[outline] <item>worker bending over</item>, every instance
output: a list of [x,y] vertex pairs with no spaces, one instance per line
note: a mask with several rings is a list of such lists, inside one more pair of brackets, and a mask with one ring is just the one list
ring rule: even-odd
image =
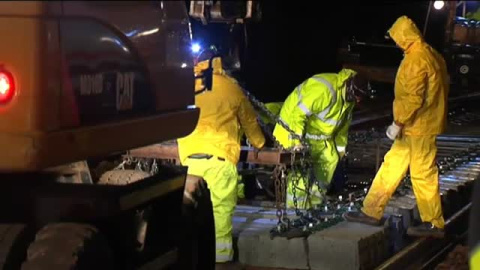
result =
[[[285,101],[281,109],[279,116],[282,121],[299,136],[305,138],[309,145],[315,179],[324,188],[319,188],[319,185],[294,173],[288,174],[287,195],[287,207],[309,208],[316,204],[322,203],[321,199],[331,181],[340,157],[344,155],[348,137],[348,131],[351,121],[354,104],[362,99],[368,92],[368,81],[351,69],[342,69],[338,74],[330,73],[318,74],[306,80],[295,88]],[[301,143],[296,139],[292,138],[290,133],[279,124],[276,124],[273,134],[278,142],[285,148],[292,148],[297,149],[301,148]],[[296,206],[294,202],[294,197],[298,200]],[[294,185],[296,186],[294,196]]]
[[423,222],[420,226],[408,228],[407,234],[415,236],[432,236],[443,237],[444,220],[442,214],[439,187],[438,171],[435,160],[437,151],[435,136],[443,132],[446,122],[446,110],[449,85],[446,65],[442,56],[424,41],[420,32],[412,20],[405,16],[401,16],[387,33],[404,52],[404,58],[398,69],[395,85],[395,99],[393,105],[393,113],[394,121],[387,131],[387,136],[394,141],[390,151],[385,155],[383,164],[379,170],[363,203],[363,207],[360,212],[349,212],[344,216],[347,220],[376,225],[380,223],[386,204],[409,169],[414,192],[421,218]]
[[[265,138],[257,122],[255,111],[237,83],[234,79],[226,75],[222,68],[221,59],[213,52],[209,51],[201,54],[195,67],[196,76],[209,67],[209,59],[213,58],[212,64],[213,68],[213,81],[211,91],[203,91],[195,96],[195,105],[200,108],[200,115],[198,123],[194,131],[189,135],[178,140],[179,155],[182,165],[188,166],[188,174],[201,177],[207,182],[211,197],[214,213],[216,241],[216,263],[223,263],[231,261],[233,257],[232,236],[232,219],[237,197],[237,183],[238,177],[236,165],[239,159],[240,151],[240,137],[242,128],[253,147],[259,149],[264,146]],[[186,183],[186,193],[193,191],[189,187],[190,183]],[[197,84],[196,91],[204,88]],[[229,270],[228,264],[222,264]],[[218,264],[216,268],[222,268]]]

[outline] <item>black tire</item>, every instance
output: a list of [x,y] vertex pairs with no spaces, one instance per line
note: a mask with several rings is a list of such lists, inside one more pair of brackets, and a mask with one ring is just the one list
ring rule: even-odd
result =
[[179,248],[179,265],[176,269],[194,270],[192,269],[204,270],[215,269],[215,257],[216,253],[215,240],[215,229],[212,203],[210,197],[210,193],[207,188],[198,199],[197,209],[191,206],[183,205],[182,214],[182,224],[184,225],[183,232],[181,236],[182,241]]
[[100,178],[98,182],[98,184],[109,185],[125,185],[136,182],[143,179],[150,177],[150,174],[148,173],[136,170],[111,170],[113,171],[108,171],[103,174]]
[[26,256],[26,251],[30,242],[33,238],[33,233],[23,224],[0,224],[0,269],[18,269],[24,260]]
[[27,258],[20,269],[25,270],[61,270],[65,269],[86,270],[92,270],[97,269],[106,270],[113,269],[113,258],[112,253],[105,238],[95,227],[86,224],[68,223],[58,223],[48,225],[41,229],[36,235],[35,240],[28,249],[27,254]]

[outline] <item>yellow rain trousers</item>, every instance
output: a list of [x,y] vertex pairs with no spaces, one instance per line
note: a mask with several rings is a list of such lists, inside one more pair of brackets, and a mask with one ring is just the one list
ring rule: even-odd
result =
[[470,256],[469,262],[470,270],[480,270],[480,249],[476,248],[472,254]]
[[[344,151],[347,144],[348,134],[354,103],[346,101],[346,81],[356,74],[353,70],[343,69],[337,74],[326,73],[316,75],[306,80],[295,89],[287,98],[283,105],[279,116],[296,134],[305,137],[310,147],[314,169],[314,178],[325,188],[329,185],[333,177],[339,158],[339,151]],[[294,181],[298,182],[295,194],[298,208],[307,208],[321,203],[321,193],[325,193],[326,189],[318,188],[318,184],[313,184],[291,172],[287,178],[287,207],[294,207],[293,197]],[[290,148],[300,143],[291,137],[288,131],[280,125],[276,124],[273,135],[284,148]],[[310,195],[307,199],[306,186],[311,186]]]
[[210,193],[214,214],[214,218],[216,237],[216,262],[225,262],[233,260],[232,233],[232,219],[237,200],[237,182],[238,178],[237,169],[235,165],[228,161],[222,161],[215,157],[208,159],[197,159],[187,158],[183,164],[188,167],[188,174],[195,175],[201,177],[207,182]]
[[469,212],[468,233],[469,260],[469,265],[471,270],[480,270],[480,216],[480,182],[475,181],[471,198],[471,208]]
[[237,182],[237,198],[240,199],[244,199],[245,197],[245,190],[244,186],[245,186],[243,182],[242,177],[241,175],[238,175]]
[[[236,81],[232,78],[226,75],[222,67],[220,58],[214,58],[213,63],[213,75],[212,90],[199,93],[195,97],[195,105],[200,108],[200,115],[198,123],[194,131],[186,137],[178,139],[179,154],[182,165],[188,166],[188,173],[202,177],[206,180],[211,196],[214,212],[217,252],[216,262],[224,262],[232,260],[233,256],[232,241],[232,215],[236,204],[238,175],[236,168],[240,153],[240,140],[243,130],[252,145],[257,148],[263,147],[265,139],[258,123],[254,109]],[[197,74],[208,67],[208,61],[202,61],[195,66],[195,73]],[[211,155],[211,158],[197,159],[188,157],[199,154]],[[195,92],[202,90],[201,80],[196,80]]]
[[369,216],[379,219],[383,216],[383,212],[387,203],[410,167],[411,181],[422,221],[426,222],[430,222],[438,228],[444,227],[439,190],[438,170],[435,161],[437,150],[435,143],[436,135],[420,136],[408,136],[408,135],[394,141],[391,149],[385,156],[384,161],[375,178],[368,194],[363,203],[363,207],[362,211]]
[[373,182],[370,190],[364,202],[363,212],[371,217],[380,218],[388,200],[409,168],[419,211],[423,222],[430,222],[438,228],[444,228],[444,223],[439,195],[438,172],[435,164],[436,146],[435,136],[442,133],[445,127],[447,108],[447,100],[449,88],[448,75],[445,62],[441,55],[424,42],[419,30],[409,18],[402,16],[394,24],[389,31],[390,36],[405,52],[405,56],[398,70],[395,85],[395,99],[393,105],[393,115],[396,122],[404,125],[401,137],[396,139],[392,147],[385,157],[382,165]]

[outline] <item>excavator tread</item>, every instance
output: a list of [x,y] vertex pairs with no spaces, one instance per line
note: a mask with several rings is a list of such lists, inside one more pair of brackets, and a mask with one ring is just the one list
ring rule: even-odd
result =
[[33,243],[29,247],[27,253],[27,258],[21,268],[22,270],[73,269],[100,269],[104,270],[113,269],[113,260],[112,253],[106,240],[97,228],[87,224],[73,223],[58,223],[47,225],[38,232]]
[[30,241],[29,237],[27,233],[27,226],[24,224],[17,223],[19,224],[0,224],[0,269],[9,269],[13,268],[18,265],[20,265],[24,258],[26,253],[26,249]]
[[111,170],[113,171],[108,171],[103,174],[98,182],[98,184],[109,185],[125,185],[133,183],[149,177],[150,177],[150,174],[142,171],[134,170]]

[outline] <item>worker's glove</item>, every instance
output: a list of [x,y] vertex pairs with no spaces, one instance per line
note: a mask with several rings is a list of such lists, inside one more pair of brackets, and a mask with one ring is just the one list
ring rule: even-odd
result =
[[297,144],[299,145],[295,145],[293,148],[293,151],[298,152],[302,152],[304,149],[304,145],[300,144]]
[[346,148],[345,146],[337,146],[336,148],[340,158],[341,159],[345,156],[345,152]]
[[395,140],[398,136],[402,128],[393,122],[387,129],[386,134],[387,137],[392,140]]

